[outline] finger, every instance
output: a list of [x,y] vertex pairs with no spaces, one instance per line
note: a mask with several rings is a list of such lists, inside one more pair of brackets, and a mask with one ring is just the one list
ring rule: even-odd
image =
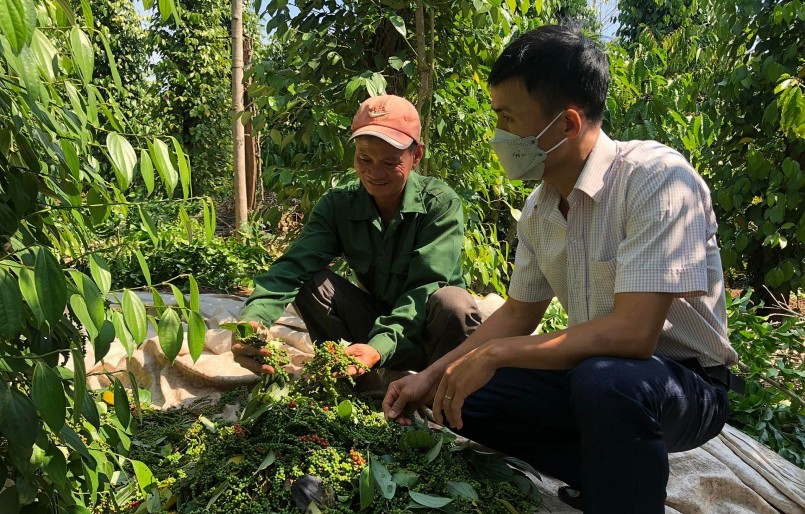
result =
[[397,381],[393,381],[395,382],[390,383],[381,405],[384,415],[387,419],[391,419],[395,418],[397,413],[394,409],[395,402],[399,395],[397,387]]
[[262,373],[272,375],[275,373],[275,369],[271,366],[266,364],[262,364],[260,368]]
[[[405,385],[398,382],[395,382],[390,385],[383,404],[384,406],[384,411],[389,419],[395,419],[402,414],[409,400],[409,394],[405,390]],[[387,405],[389,409],[385,409]]]
[[[252,358],[244,355],[234,354],[234,358],[235,362],[252,372],[258,375],[265,373],[262,371],[263,366],[257,362]],[[273,374],[273,368],[272,371]]]
[[238,354],[248,356],[270,356],[272,353],[265,348],[259,348],[248,344],[240,343],[234,343],[231,348],[233,354]]
[[446,413],[450,426],[455,429],[459,429],[462,427],[461,410],[464,403],[465,396],[461,393],[455,391],[451,394],[447,394],[453,399],[448,401]]
[[433,409],[434,418],[439,425],[444,425],[444,420],[442,414],[442,410],[444,407],[444,396],[446,393],[448,385],[448,376],[444,375],[441,380],[435,394],[433,404]]
[[256,332],[260,327],[261,325],[259,322],[255,321],[250,321],[249,324]]

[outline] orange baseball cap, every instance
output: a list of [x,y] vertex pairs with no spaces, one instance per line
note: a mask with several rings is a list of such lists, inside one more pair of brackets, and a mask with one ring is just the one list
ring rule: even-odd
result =
[[419,142],[421,135],[421,124],[419,114],[414,105],[404,98],[394,95],[373,96],[362,103],[352,121],[351,128],[353,132],[349,140],[364,135],[379,137],[396,148],[401,149],[407,149],[414,141]]

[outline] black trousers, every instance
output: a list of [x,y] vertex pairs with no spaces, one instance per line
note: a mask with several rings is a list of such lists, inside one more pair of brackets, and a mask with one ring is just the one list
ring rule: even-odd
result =
[[663,513],[669,472],[668,453],[688,450],[699,446],[720,433],[728,414],[727,387],[674,361],[660,357],[643,360],[601,357],[585,360],[571,370],[553,371],[500,368],[490,382],[467,399],[462,410],[463,428],[461,434],[489,447],[524,460],[582,492],[586,513],[639,514]]
[[[387,305],[328,269],[315,274],[300,290],[293,304],[305,322],[312,340],[318,342],[343,339],[355,343],[367,343],[369,334],[377,318],[390,312],[391,306]],[[385,367],[397,370],[421,371],[463,342],[481,322],[480,312],[474,299],[465,289],[453,286],[445,286],[433,293],[427,304],[426,322],[416,350],[407,354],[395,354],[386,362]]]

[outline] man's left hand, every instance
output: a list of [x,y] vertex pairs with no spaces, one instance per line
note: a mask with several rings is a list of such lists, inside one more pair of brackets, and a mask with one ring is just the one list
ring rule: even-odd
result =
[[497,369],[490,363],[488,352],[484,351],[488,343],[473,350],[447,367],[434,397],[433,408],[433,413],[437,423],[444,425],[442,411],[446,417],[448,425],[456,429],[461,429],[463,425],[461,417],[461,411],[464,401],[468,396],[482,387],[489,382]]
[[[380,361],[381,356],[377,350],[367,344],[358,343],[354,343],[344,349],[345,353],[353,357],[368,368],[370,369],[376,366]],[[365,373],[367,370],[352,365],[348,367],[348,372],[350,376],[359,376]]]

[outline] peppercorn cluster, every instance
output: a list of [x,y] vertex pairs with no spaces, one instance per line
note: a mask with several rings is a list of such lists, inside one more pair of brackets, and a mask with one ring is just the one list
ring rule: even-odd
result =
[[[457,512],[510,513],[512,508],[524,514],[538,510],[538,497],[522,475],[513,473],[502,461],[498,463],[512,474],[490,479],[473,452],[455,445],[453,435],[428,429],[422,422],[410,428],[385,421],[376,399],[354,394],[346,368],[357,363],[335,342],[317,347],[313,360],[305,368],[300,378],[286,387],[266,391],[266,384],[260,384],[256,393],[235,396],[248,404],[244,411],[254,413],[235,423],[221,421],[197,411],[183,417],[174,411],[150,413],[140,430],[132,457],[147,463],[160,481],[158,491],[166,505],[173,498],[173,511],[190,514],[260,514],[268,512],[287,514],[304,512],[304,505],[312,500],[323,513],[393,513],[416,512],[409,491],[449,500],[450,509]],[[145,501],[127,508],[124,504],[121,512],[146,513]],[[388,487],[393,480],[396,488],[390,500],[381,491],[380,480]],[[371,486],[361,485],[361,473]],[[162,415],[168,424],[159,422]],[[200,422],[201,415],[209,422]]]

